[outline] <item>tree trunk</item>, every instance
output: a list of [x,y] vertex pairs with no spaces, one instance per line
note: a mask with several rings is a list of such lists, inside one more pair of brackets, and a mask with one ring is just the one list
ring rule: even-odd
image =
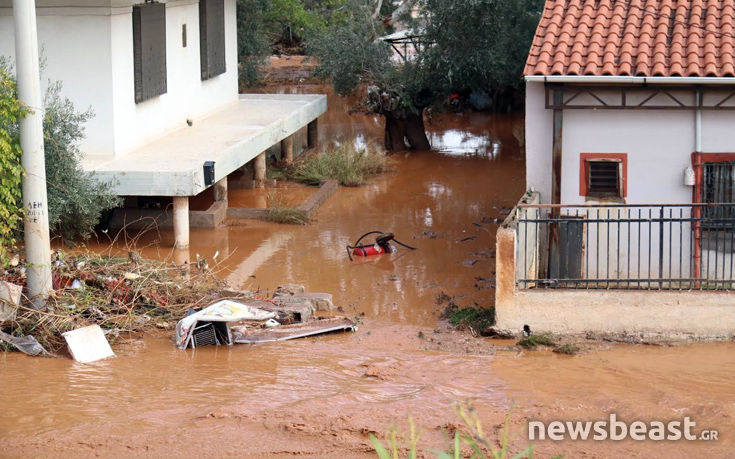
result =
[[385,148],[389,151],[400,151],[406,149],[406,140],[408,143],[408,147],[413,150],[429,150],[431,147],[426,135],[422,112],[422,115],[410,115],[406,118],[397,118],[389,114],[385,114]]

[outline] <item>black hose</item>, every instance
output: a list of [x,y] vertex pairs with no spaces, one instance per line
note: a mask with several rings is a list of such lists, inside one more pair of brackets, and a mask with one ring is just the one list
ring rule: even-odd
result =
[[394,238],[393,241],[398,244],[408,249],[412,250],[416,250],[418,248],[414,247],[413,247],[401,242]]
[[412,250],[416,250],[417,248],[408,245],[399,241],[392,236],[392,234],[383,231],[375,230],[366,233],[359,237],[353,245],[347,245],[346,248],[350,261],[353,261],[353,259],[351,251],[356,248],[360,247],[360,242],[366,237],[373,234],[378,234],[382,235],[391,234],[391,240],[403,247]]
[[381,231],[371,231],[369,232],[368,232],[359,237],[356,242],[352,245],[353,248],[359,245],[360,241],[367,236],[373,234],[385,234],[385,232]]

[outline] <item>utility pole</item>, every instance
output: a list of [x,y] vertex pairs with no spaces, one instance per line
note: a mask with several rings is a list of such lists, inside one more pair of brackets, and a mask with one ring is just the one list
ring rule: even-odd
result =
[[45,299],[52,288],[50,249],[45,163],[43,137],[43,122],[44,110],[41,97],[35,0],[13,0],[13,8],[15,31],[15,42],[18,97],[30,110],[28,114],[20,120],[20,140],[22,151],[21,163],[24,170],[22,193],[24,212],[24,234],[27,266],[27,285],[30,299],[34,307],[38,309],[45,307]]

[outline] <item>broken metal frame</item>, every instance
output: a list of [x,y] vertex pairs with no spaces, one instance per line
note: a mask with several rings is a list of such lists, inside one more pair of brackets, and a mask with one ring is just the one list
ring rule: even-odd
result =
[[[545,84],[545,108],[556,110],[579,109],[598,109],[619,110],[623,109],[646,110],[735,110],[735,88],[723,91],[721,86],[716,88],[702,85],[691,86],[673,85],[660,86],[646,85],[637,86],[623,85],[587,85]],[[662,105],[655,101],[657,95],[663,95],[674,104]],[[578,98],[583,95],[589,96],[593,101],[580,102]],[[642,96],[633,101],[628,96],[634,93]],[[690,101],[681,96],[682,91],[691,97]],[[706,94],[717,94],[717,97],[711,97],[706,101]],[[615,97],[611,97],[611,92],[615,92]],[[696,97],[699,92],[702,97]],[[562,93],[561,97],[555,94]]]
[[[422,35],[409,35],[399,38],[383,38],[382,40],[390,45],[403,60],[405,62],[407,62],[408,48],[409,45],[413,46],[414,52],[419,55],[422,51],[422,47],[424,48],[432,43],[424,38]],[[400,45],[403,49],[403,53],[399,47]]]

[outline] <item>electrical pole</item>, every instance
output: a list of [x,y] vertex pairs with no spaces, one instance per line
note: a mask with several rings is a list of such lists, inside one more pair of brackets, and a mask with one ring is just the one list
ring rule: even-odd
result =
[[43,124],[44,111],[41,97],[35,0],[13,0],[13,9],[15,29],[15,42],[18,97],[30,111],[20,121],[20,140],[22,151],[21,163],[24,170],[22,193],[24,212],[24,233],[27,267],[27,284],[29,296],[34,307],[38,309],[45,307],[45,299],[52,289],[50,247],[43,134]]

